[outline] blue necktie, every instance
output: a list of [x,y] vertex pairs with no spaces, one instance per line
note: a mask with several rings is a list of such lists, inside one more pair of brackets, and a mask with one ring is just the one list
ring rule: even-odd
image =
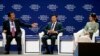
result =
[[54,24],[52,24],[51,29],[55,28],[54,27]]

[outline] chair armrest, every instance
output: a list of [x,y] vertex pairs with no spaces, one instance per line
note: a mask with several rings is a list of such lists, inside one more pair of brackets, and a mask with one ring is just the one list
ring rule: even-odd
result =
[[44,34],[44,32],[43,31],[39,33],[39,37],[42,38]]
[[62,32],[58,34],[57,39],[60,39],[60,36],[63,36],[63,33]]
[[20,27],[22,34],[21,38],[24,40],[25,40],[25,31],[22,27],[21,29]]
[[58,34],[58,37],[63,35],[63,33],[62,32]]
[[60,39],[60,36],[63,36],[63,33],[62,32],[58,34],[57,39]]
[[22,33],[21,37],[22,39],[21,38],[22,46],[22,54],[25,54],[25,30],[22,28],[20,28],[20,29]]
[[98,30],[92,35],[99,36],[99,30]]
[[62,32],[58,34],[57,38],[58,42],[57,40],[58,44],[58,55],[60,53],[59,48],[61,47],[59,46],[60,40],[60,36],[64,35],[63,34]]
[[6,42],[6,33],[2,32],[3,41],[1,42],[3,42],[3,46],[5,46]]
[[93,32],[92,41],[93,42],[95,42],[95,37],[98,36],[99,36],[99,28],[94,34]]

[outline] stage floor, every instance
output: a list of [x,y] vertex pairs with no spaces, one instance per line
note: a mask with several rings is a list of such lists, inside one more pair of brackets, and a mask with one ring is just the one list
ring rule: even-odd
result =
[[4,54],[0,55],[1,56],[74,56],[72,54],[60,55],[48,55],[36,54],[27,54],[21,55],[15,54],[3,55]]

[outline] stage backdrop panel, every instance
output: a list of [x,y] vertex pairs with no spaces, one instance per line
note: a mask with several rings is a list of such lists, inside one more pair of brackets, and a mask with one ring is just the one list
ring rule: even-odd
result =
[[[91,12],[95,12],[98,16],[99,21],[100,23],[100,5],[99,7],[100,3],[99,4],[100,0],[0,0],[0,34],[1,36],[2,29],[2,23],[3,21],[8,19],[7,14],[10,11],[14,11],[16,15],[16,18],[20,20],[25,23],[29,23],[30,24],[34,22],[36,22],[40,25],[36,28],[25,28],[24,26],[24,28],[26,31],[26,35],[38,35],[38,33],[42,31],[45,25],[50,21],[51,15],[53,15],[54,14],[58,16],[58,20],[60,23],[61,21],[65,30],[64,33],[64,35],[68,35],[69,36],[73,34],[73,33],[78,31],[79,30],[83,28],[88,20],[89,15]],[[3,37],[0,37],[0,39],[1,38]]]

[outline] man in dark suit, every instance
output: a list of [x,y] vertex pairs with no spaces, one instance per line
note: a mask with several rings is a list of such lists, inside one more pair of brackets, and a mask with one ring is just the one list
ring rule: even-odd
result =
[[[42,38],[42,41],[45,46],[46,50],[47,51],[43,54],[53,54],[54,47],[55,43],[56,38],[57,40],[57,35],[61,32],[63,32],[63,28],[61,23],[59,22],[57,22],[57,16],[56,15],[52,15],[51,19],[51,23],[50,21],[44,29],[45,34]],[[49,50],[47,42],[47,39],[51,39],[51,51]]]
[[14,40],[14,37],[17,43],[18,54],[21,54],[22,49],[21,40],[21,32],[20,28],[23,27],[36,27],[37,25],[37,23],[35,23],[31,24],[31,25],[20,22],[18,19],[15,19],[15,13],[13,12],[9,12],[8,15],[9,19],[3,22],[3,32],[6,33],[6,39],[5,52],[6,50],[5,54],[9,54],[10,46],[10,44],[13,38]]

